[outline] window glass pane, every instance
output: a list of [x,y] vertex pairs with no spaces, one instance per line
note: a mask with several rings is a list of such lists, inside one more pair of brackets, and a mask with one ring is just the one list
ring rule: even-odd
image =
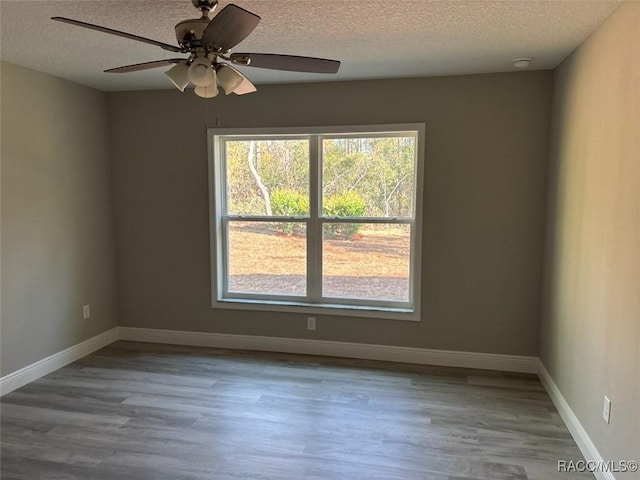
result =
[[292,139],[290,140],[229,140],[225,141],[226,164],[227,213],[231,215],[273,215],[300,216],[309,214],[309,141],[305,139]]
[[329,297],[381,300],[404,302],[409,302],[410,275],[410,225],[385,224],[327,223],[323,227],[323,265],[322,296]]
[[323,138],[323,179],[322,194],[323,212],[324,216],[347,217],[414,217],[416,143],[415,136],[409,135],[400,137]]
[[240,222],[230,221],[229,225],[228,248],[229,253],[228,268],[229,292],[274,295],[306,295],[306,224],[295,222],[270,223],[264,222]]

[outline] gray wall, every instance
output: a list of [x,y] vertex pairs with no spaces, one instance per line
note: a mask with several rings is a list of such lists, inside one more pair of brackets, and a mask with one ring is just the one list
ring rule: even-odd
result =
[[[110,93],[109,98],[111,145],[113,160],[119,311],[121,326],[320,339],[509,354],[537,355],[542,253],[552,72],[534,72],[396,80],[262,86],[257,94],[216,98],[206,102],[190,92],[165,91]],[[233,127],[256,126],[291,126],[423,122],[427,124],[423,249],[422,322],[410,322],[320,316],[316,332],[308,333],[303,315],[211,309],[209,252],[206,123],[210,126]]]
[[[117,321],[116,307],[115,268],[106,94],[28,69],[3,62],[1,71],[2,123],[1,169],[2,243],[1,373],[7,374],[94,336],[115,326]],[[91,320],[82,320],[82,304],[91,304]]]
[[[545,269],[545,297],[542,326],[540,356],[570,406],[606,460],[640,459],[640,114],[640,2],[626,2],[580,47],[557,70],[555,80],[550,177],[550,206]],[[602,420],[603,398],[605,394],[612,400],[611,425]],[[616,474],[616,478],[640,478],[638,474]]]

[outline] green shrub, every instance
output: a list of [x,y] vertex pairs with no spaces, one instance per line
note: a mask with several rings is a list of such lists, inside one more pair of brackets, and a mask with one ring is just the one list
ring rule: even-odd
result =
[[[323,202],[323,215],[331,217],[361,217],[365,215],[366,209],[366,201],[356,192],[351,191],[330,197]],[[325,234],[328,238],[335,239],[343,239],[347,240],[353,238],[361,228],[361,224],[335,223],[327,223],[325,226]]]
[[[308,197],[292,190],[278,189],[271,194],[271,204],[273,215],[292,216],[303,216],[308,214],[309,208]],[[301,224],[290,222],[276,224],[279,231],[285,235],[289,235],[303,233]]]
[[295,216],[302,216],[308,214],[308,197],[292,190],[278,189],[271,194],[271,201],[272,211],[274,215]]

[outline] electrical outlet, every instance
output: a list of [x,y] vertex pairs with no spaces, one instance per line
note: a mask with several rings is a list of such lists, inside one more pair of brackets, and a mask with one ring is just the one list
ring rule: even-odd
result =
[[85,320],[90,318],[90,306],[89,304],[82,306],[83,315],[83,319],[85,319]]
[[611,405],[611,401],[605,394],[604,398],[603,411],[603,418],[609,425],[610,421]]
[[316,328],[316,318],[314,317],[307,317],[307,329],[310,330],[315,330]]

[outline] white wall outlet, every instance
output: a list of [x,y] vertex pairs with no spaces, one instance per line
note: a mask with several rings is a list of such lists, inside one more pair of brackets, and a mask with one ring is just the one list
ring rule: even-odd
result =
[[605,394],[604,398],[603,411],[603,418],[609,425],[610,421],[611,405],[611,401]]
[[82,306],[83,318],[85,320],[90,318],[90,306],[89,304]]
[[307,329],[310,330],[315,330],[316,328],[316,318],[314,317],[307,317]]

